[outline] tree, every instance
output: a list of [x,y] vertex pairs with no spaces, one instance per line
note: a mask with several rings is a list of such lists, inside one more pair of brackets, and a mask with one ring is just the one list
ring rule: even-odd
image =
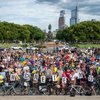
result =
[[95,42],[100,40],[100,22],[95,21],[97,22],[89,21],[84,21],[86,22],[82,22],[78,24],[72,26],[63,30],[59,30],[57,33],[56,38],[60,40],[66,39],[64,40],[67,42]]
[[2,34],[0,32],[0,40],[2,43],[3,38]]
[[15,40],[19,40],[28,42],[32,40],[34,40],[38,41],[44,39],[45,37],[44,33],[40,28],[31,26],[32,25],[20,25],[12,23],[4,22],[0,22],[0,38],[1,42],[3,40],[6,42],[13,42]]
[[45,38],[45,34],[44,33],[40,28],[31,26],[32,25],[24,25],[30,32],[30,39],[33,40],[39,41],[40,40],[44,40]]

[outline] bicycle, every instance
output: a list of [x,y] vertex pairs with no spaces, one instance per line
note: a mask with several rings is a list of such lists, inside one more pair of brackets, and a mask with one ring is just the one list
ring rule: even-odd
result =
[[4,83],[6,84],[2,84],[0,87],[0,95],[4,95],[2,96],[7,95],[17,95],[17,93],[15,89],[15,84],[11,85],[8,84],[10,83]]
[[71,85],[70,88],[70,96],[71,94],[71,93],[75,93],[75,96],[77,94],[81,95],[85,95],[85,91],[83,87],[79,85]]

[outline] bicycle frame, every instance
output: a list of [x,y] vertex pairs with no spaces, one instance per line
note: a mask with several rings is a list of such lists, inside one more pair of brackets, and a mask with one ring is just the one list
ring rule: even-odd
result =
[[[70,91],[74,90],[77,94],[82,94],[86,91],[81,87],[83,86],[75,85],[71,85],[71,87]],[[82,93],[81,91],[82,89]]]
[[8,95],[11,91],[12,89],[14,93],[17,94],[15,89],[13,85],[7,85],[9,86],[3,85],[1,88],[3,89],[1,90],[5,93],[2,95]]

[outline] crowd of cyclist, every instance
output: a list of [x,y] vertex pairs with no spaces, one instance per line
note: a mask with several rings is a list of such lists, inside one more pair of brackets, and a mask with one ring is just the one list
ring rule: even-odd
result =
[[[69,50],[61,49],[63,50],[56,49],[55,51],[49,52],[45,52],[45,53],[39,50],[39,51],[30,52],[26,50],[27,51],[18,50],[20,51],[12,50],[8,50],[0,52],[0,87],[1,87],[8,84],[4,84],[6,83],[10,84],[14,83],[19,84],[17,83],[21,82],[20,86],[24,88],[28,87],[31,89],[33,88],[40,92],[43,86],[46,86],[47,90],[50,95],[53,94],[53,91],[56,91],[55,93],[57,94],[57,90],[59,90],[59,94],[61,94],[63,90],[65,95],[66,94],[71,90],[68,89],[70,85],[81,86],[85,89],[85,86],[90,88],[91,90],[94,86],[94,83],[96,83],[98,79],[99,83],[100,85],[100,59],[96,57],[100,54],[100,50],[99,49],[97,50],[93,48],[91,50],[90,48],[86,49],[72,48],[67,49]],[[96,94],[96,89],[98,88],[99,93],[100,93],[100,86],[96,88],[95,86],[93,93]],[[37,92],[36,92],[37,94],[39,93]]]

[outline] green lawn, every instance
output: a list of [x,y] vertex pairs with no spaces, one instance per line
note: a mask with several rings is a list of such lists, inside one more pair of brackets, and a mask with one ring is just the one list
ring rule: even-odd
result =
[[[90,43],[86,44],[82,43],[84,44],[73,44],[73,46],[81,48],[88,48],[88,47],[92,48],[92,47],[96,48],[100,48],[100,44],[88,44]],[[11,46],[22,46],[14,43],[3,43],[5,44],[1,43],[0,42],[0,47],[5,48],[11,48]]]
[[11,48],[11,46],[15,46],[17,44],[11,43],[6,43],[2,44],[4,43],[0,43],[0,47],[5,48]]
[[87,47],[94,48],[92,47],[96,48],[100,48],[100,44],[74,44],[74,46],[82,48],[89,48]]

